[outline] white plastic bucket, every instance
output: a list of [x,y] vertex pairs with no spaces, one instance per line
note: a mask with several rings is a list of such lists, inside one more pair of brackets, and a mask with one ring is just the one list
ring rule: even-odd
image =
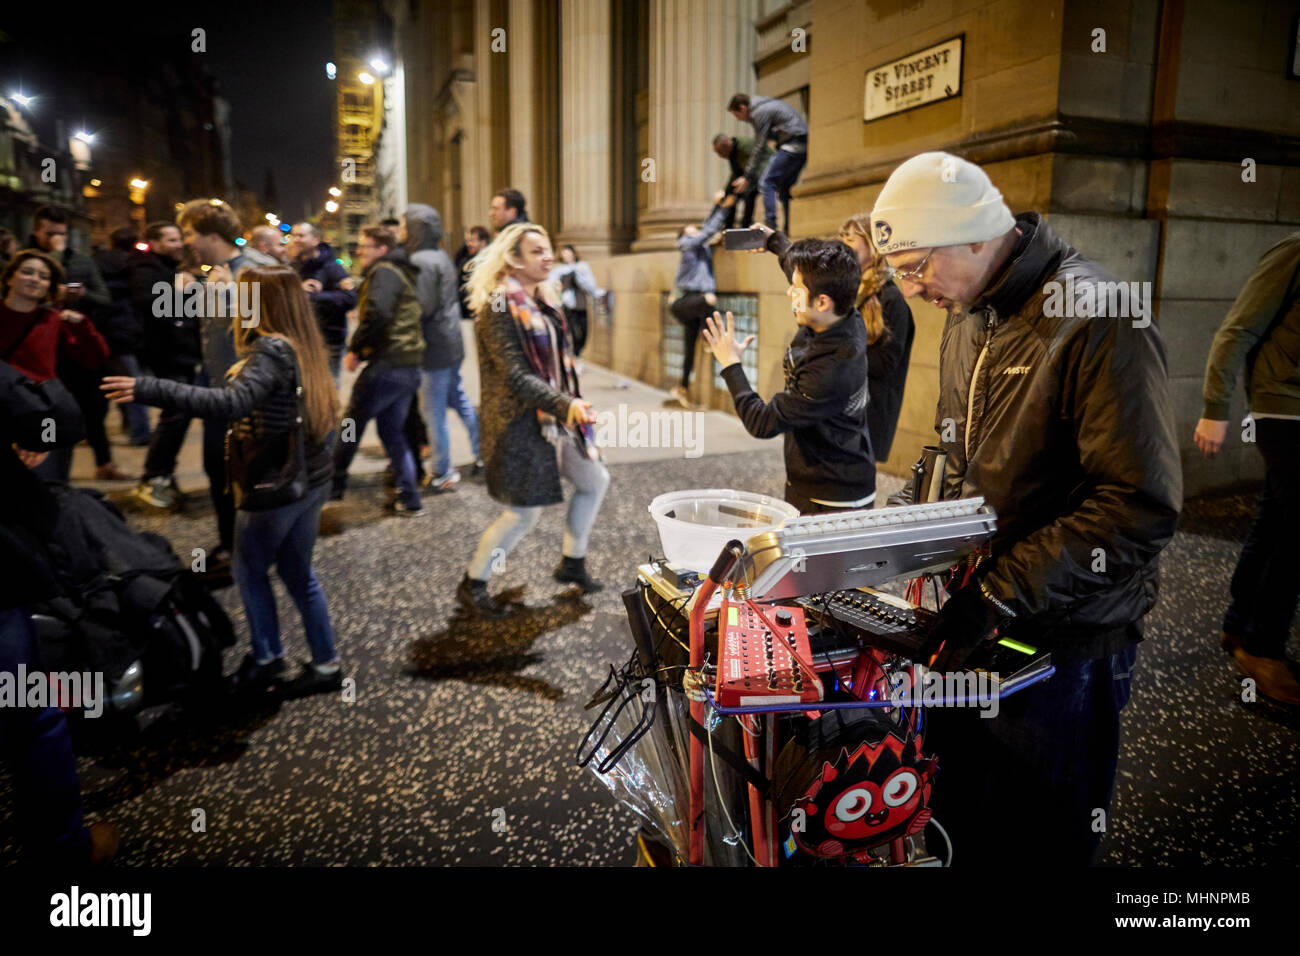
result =
[[710,569],[727,542],[733,539],[745,541],[753,535],[779,528],[789,518],[797,517],[799,513],[795,507],[779,499],[747,492],[728,489],[699,489],[671,492],[657,496],[649,505],[649,510],[657,525],[663,553],[668,562],[678,568],[706,572]]

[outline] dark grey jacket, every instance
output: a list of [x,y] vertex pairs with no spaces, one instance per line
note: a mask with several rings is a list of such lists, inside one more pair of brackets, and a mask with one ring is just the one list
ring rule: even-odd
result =
[[[525,357],[514,319],[508,310],[495,311],[488,305],[478,316],[475,327],[480,373],[481,403],[480,410],[481,446],[486,465],[486,478],[489,494],[500,503],[521,507],[557,504],[563,500],[556,449],[543,435],[536,413],[539,408],[564,421],[572,397],[557,390],[533,372]],[[561,344],[564,336],[555,336]]]
[[755,130],[755,149],[751,155],[745,170],[745,177],[751,183],[756,183],[764,165],[771,154],[765,153],[763,147],[771,140],[775,140],[778,146],[798,137],[806,137],[808,133],[807,125],[795,109],[781,100],[759,96],[752,96],[747,119]]
[[1117,652],[1129,639],[1124,633],[1153,607],[1157,596],[1157,556],[1172,538],[1182,504],[1182,478],[1162,339],[1156,325],[1136,329],[1131,318],[1044,315],[1050,285],[1073,274],[1075,290],[1115,278],[1055,235],[1036,212],[1016,216],[1022,235],[1005,269],[970,311],[949,317],[940,344],[940,387],[935,426],[948,457],[945,499],[982,495],[998,514],[998,529],[991,543],[992,569],[982,578],[993,594],[1017,614],[1007,632],[1025,635],[1029,642],[1076,656],[1096,658]]
[[422,313],[422,329],[425,345],[422,367],[427,370],[458,367],[464,358],[464,346],[460,326],[459,289],[456,270],[446,252],[438,248],[444,232],[438,210],[423,204],[409,204],[405,212],[407,236],[406,248],[412,265],[419,269],[415,286]]
[[[137,402],[178,410],[194,416],[232,422],[233,428],[247,428],[255,440],[283,433],[297,426],[298,399],[293,390],[295,356],[293,349],[285,340],[270,336],[258,336],[252,344],[247,360],[234,378],[223,387],[204,388],[169,379],[142,376],[136,380],[135,397]],[[328,480],[332,473],[330,454],[333,432],[317,443],[306,430],[304,447],[309,486],[314,488]]]

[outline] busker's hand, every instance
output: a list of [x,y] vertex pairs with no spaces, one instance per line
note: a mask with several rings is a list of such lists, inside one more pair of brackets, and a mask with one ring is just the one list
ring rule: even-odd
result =
[[566,413],[566,426],[573,427],[577,425],[594,423],[597,419],[592,404],[584,400],[575,398],[571,400]]
[[85,319],[85,315],[77,311],[69,309],[62,309],[59,314],[62,320],[75,324],[79,323]]
[[313,278],[309,279],[303,280],[302,287],[306,293],[317,293],[321,292],[323,287],[321,282],[318,280]]
[[121,376],[105,376],[100,385],[101,391],[105,392],[108,399],[116,404],[128,404],[134,401],[133,393],[136,382],[136,378]]
[[1222,448],[1226,440],[1229,421],[1218,421],[1202,418],[1197,423],[1194,434],[1194,444],[1207,458],[1214,458]]
[[34,468],[43,462],[48,456],[49,452],[38,452],[32,451],[22,448],[16,444],[12,444],[12,448],[24,466],[28,468]]
[[343,365],[346,370],[350,372],[355,372],[359,367],[361,360],[357,353],[349,351],[344,357],[343,361]]
[[992,635],[995,628],[1004,619],[1002,614],[981,595],[978,582],[972,582],[952,596],[943,606],[928,635],[918,658],[932,670],[946,672],[960,669],[973,651]]
[[754,338],[752,334],[746,337],[743,343],[738,343],[735,338],[733,314],[729,310],[726,314],[725,325],[719,313],[715,311],[712,316],[706,317],[706,327],[702,331],[703,336],[722,368],[741,362],[743,352],[752,342]]

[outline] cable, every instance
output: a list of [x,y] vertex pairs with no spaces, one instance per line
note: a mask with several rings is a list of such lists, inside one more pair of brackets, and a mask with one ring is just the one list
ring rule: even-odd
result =
[[713,729],[708,729],[708,739],[711,770],[719,805],[729,826],[747,855],[756,867],[760,865],[745,842],[739,830],[733,822],[726,805],[726,801],[723,796],[717,774],[716,763],[712,743]]
[[948,849],[947,860],[943,866],[950,868],[954,854],[954,849],[950,838],[946,831],[932,815],[929,823],[938,829],[944,839]]

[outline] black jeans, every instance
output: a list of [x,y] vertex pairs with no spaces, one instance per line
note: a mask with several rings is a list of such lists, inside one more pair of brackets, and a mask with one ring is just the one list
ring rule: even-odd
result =
[[[925,709],[922,731],[924,751],[937,758],[939,767],[930,806],[953,842],[954,865],[975,868],[1015,866],[1023,870],[1045,867],[1081,867],[1091,865],[1104,832],[1113,826],[1109,816],[1119,745],[1120,712],[1129,700],[1137,643],[1116,654],[1095,660],[1054,660],[1057,670],[1052,677],[1000,700],[997,716],[984,718],[977,708],[931,707]],[[1141,635],[1137,625],[1126,629],[1134,639]]]
[[580,357],[582,351],[585,346],[588,336],[588,310],[566,310],[566,318],[573,342],[574,358]]
[[684,329],[684,351],[683,368],[680,383],[683,388],[688,387],[694,366],[696,346],[704,320],[714,311],[714,307],[708,304],[703,293],[688,292],[670,304],[670,311]]
[[[234,538],[235,510],[232,494],[228,488],[225,448],[225,437],[230,423],[224,419],[204,418],[203,423],[202,445],[204,470],[209,482],[209,493],[216,514],[219,536],[219,547],[227,551],[233,551]],[[201,372],[196,383],[203,387],[212,387],[205,372]]]
[[1300,594],[1300,576],[1295,569],[1293,551],[1300,538],[1300,420],[1256,419],[1256,444],[1266,463],[1265,482],[1257,501],[1255,513],[1231,581],[1231,601],[1223,622],[1223,631],[1241,638],[1243,649],[1251,655],[1282,659]]
[[[177,458],[185,440],[191,418],[188,414],[171,408],[163,408],[160,413],[145,459],[142,482],[157,477],[174,475]],[[161,376],[185,384],[194,384],[195,378],[193,368]]]
[[104,393],[100,390],[99,385],[103,375],[108,374],[106,370],[90,370],[67,364],[60,366],[60,378],[76,400],[82,413],[87,441],[92,449],[97,467],[112,462],[111,449],[105,426],[108,403]]

